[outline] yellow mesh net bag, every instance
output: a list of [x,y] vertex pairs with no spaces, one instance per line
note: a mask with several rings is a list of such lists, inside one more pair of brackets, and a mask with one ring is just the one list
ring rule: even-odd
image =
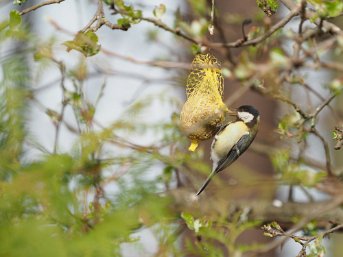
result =
[[198,145],[199,141],[208,139],[214,136],[217,127],[221,125],[224,121],[228,110],[227,106],[223,103],[222,98],[224,85],[219,63],[214,56],[207,54],[197,54],[192,63],[192,69],[188,77],[186,88],[187,100],[182,109],[180,117],[181,124],[181,128],[192,142],[189,148],[190,151],[194,151]]

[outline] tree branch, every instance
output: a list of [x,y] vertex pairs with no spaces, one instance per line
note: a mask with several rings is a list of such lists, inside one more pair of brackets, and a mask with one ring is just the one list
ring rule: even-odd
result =
[[175,29],[171,28],[160,20],[158,19],[151,18],[147,17],[142,17],[141,20],[143,20],[153,24],[158,27],[166,31],[170,32],[187,40],[192,43],[202,45],[202,42],[200,42],[189,36],[185,34],[179,29]]
[[[323,29],[327,32],[334,34],[342,34],[342,30],[337,26],[334,24],[324,20],[318,19],[314,22],[318,27]],[[281,0],[281,1],[284,5],[284,6],[290,10],[296,8],[296,4],[291,0]],[[316,17],[317,17],[317,13],[313,10],[309,9],[306,9],[306,12],[304,16],[308,19],[310,19]]]
[[[114,24],[108,21],[105,17],[103,5],[103,1],[102,0],[98,0],[98,5],[97,10],[92,18],[88,23],[81,31],[85,32],[86,31],[90,29],[94,31],[94,32],[98,30],[104,25],[112,29],[113,30],[124,30],[124,31],[128,30],[128,27],[124,27],[117,24]],[[96,24],[93,28],[92,26],[96,21]]]
[[324,138],[317,130],[315,127],[312,127],[310,132],[316,136],[320,139],[323,145],[325,154],[327,174],[330,176],[333,176],[332,169],[332,167],[330,153],[329,145],[328,144]]
[[43,2],[36,5],[30,7],[19,12],[21,16],[22,15],[23,15],[36,10],[44,6],[54,4],[58,4],[65,1],[66,0],[48,0],[50,1]]
[[[264,223],[268,223],[277,220],[280,225],[284,228],[292,228],[295,223],[294,218],[305,218],[306,222],[298,228],[299,229],[308,222],[316,218],[318,228],[325,228],[329,227],[333,224],[343,224],[343,210],[340,206],[343,202],[343,194],[340,194],[333,197],[329,200],[313,202],[290,202],[282,203],[281,206],[274,206],[272,202],[263,200],[255,201],[238,199],[230,199],[228,216],[229,216],[234,212],[245,209],[249,210],[248,220],[259,220]],[[216,207],[215,203],[211,204],[210,209],[205,209],[209,206],[206,203],[207,198],[200,198],[198,202],[188,201],[183,203],[185,204],[179,208],[185,208],[189,205],[195,206],[195,203],[205,213],[207,211],[212,212]],[[184,200],[177,199],[177,202],[181,202]],[[179,197],[179,194],[175,194],[174,196]],[[222,202],[217,203],[222,205]],[[184,195],[180,196],[180,197],[184,197]]]
[[218,47],[231,48],[235,48],[253,45],[259,44],[268,38],[277,31],[286,25],[291,19],[300,14],[302,7],[299,5],[294,8],[288,15],[273,26],[263,35],[254,39],[248,40],[246,38],[242,38],[230,43],[214,43],[208,42],[198,41],[191,37],[185,34],[178,29],[173,29],[171,28],[160,20],[152,18],[142,17],[141,19],[148,22],[152,23],[160,28],[161,28],[183,38],[194,44],[202,45],[213,48]]
[[297,6],[284,18],[270,28],[270,30],[268,31],[263,35],[254,39],[249,40],[245,41],[244,39],[240,39],[234,42],[230,43],[209,43],[208,46],[213,47],[227,47],[234,48],[246,46],[255,45],[264,41],[265,40],[277,31],[283,27],[293,18],[299,15],[300,14],[301,6]]

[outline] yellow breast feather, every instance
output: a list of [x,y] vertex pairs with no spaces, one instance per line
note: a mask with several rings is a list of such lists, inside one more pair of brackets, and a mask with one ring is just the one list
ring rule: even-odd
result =
[[228,153],[231,149],[239,140],[243,135],[249,134],[249,129],[245,123],[241,121],[239,121],[230,124],[217,135],[216,136],[216,141],[214,145],[214,151],[217,157],[221,158],[227,155]]

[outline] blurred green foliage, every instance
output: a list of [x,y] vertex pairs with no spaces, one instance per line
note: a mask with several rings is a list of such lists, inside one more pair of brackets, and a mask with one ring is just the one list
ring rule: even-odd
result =
[[269,16],[273,15],[277,10],[279,6],[279,4],[278,0],[257,0],[256,2],[258,7]]
[[26,2],[28,0],[13,0],[13,4],[18,5],[20,5]]
[[[114,138],[114,131],[147,131],[151,126],[145,123],[134,126],[130,120],[119,120],[110,127],[98,132],[92,131],[81,133],[73,151],[64,153],[46,153],[36,160],[26,158],[26,152],[32,150],[27,146],[29,130],[26,124],[30,116],[30,101],[35,97],[31,85],[32,81],[26,55],[14,53],[3,58],[1,63],[2,77],[0,84],[0,237],[0,256],[14,257],[27,256],[120,256],[122,243],[137,243],[133,233],[156,225],[172,224],[177,218],[169,206],[170,198],[162,195],[156,195],[158,188],[156,183],[145,179],[147,171],[161,159],[168,158],[156,153],[146,154],[144,149],[138,154],[131,152],[102,161],[94,157],[95,153],[99,153],[104,144]],[[84,98],[84,94],[79,90],[82,82],[88,75],[81,64],[76,70],[68,72],[68,79],[73,79],[77,90],[65,91],[66,103],[73,107],[79,118],[79,122],[86,125],[93,119],[95,108]],[[102,173],[107,167],[124,163],[132,163],[130,170],[131,178],[129,182],[124,179],[116,178],[112,181],[117,182],[118,194],[105,196],[101,192],[98,200],[97,191],[109,179]],[[21,26],[21,17],[17,11],[12,11],[7,19],[1,23],[2,41],[12,40],[19,48],[21,40],[31,37],[27,29]],[[87,56],[95,55],[100,49],[97,43],[97,36],[91,31],[77,35],[74,40],[65,43],[69,48],[77,50]],[[34,57],[37,62],[51,61],[55,58],[51,42],[42,47],[37,47]],[[156,130],[168,130],[161,142],[169,142],[180,136],[174,123],[156,125]],[[152,99],[146,99],[145,102],[133,104],[127,111],[129,115],[138,116]],[[54,124],[58,124],[60,113],[47,108],[46,113]],[[160,231],[174,230],[166,226]],[[174,162],[167,166],[173,169]],[[160,183],[171,182],[164,180]]]
[[14,10],[10,11],[9,16],[8,18],[2,21],[0,21],[0,42],[1,42],[8,39],[9,38],[20,40],[25,40],[27,39],[29,35],[26,30],[24,25],[23,27],[22,22],[22,18],[18,11]]
[[290,158],[290,150],[280,150],[272,154],[272,162],[276,171],[281,175],[280,180],[287,184],[296,185],[300,185],[312,187],[323,180],[326,176],[326,171],[320,171],[314,170],[310,168],[300,161]]
[[89,31],[85,32],[81,32],[77,33],[75,37],[72,41],[68,41],[64,42],[64,45],[67,46],[67,51],[73,50],[77,50],[83,54],[87,57],[92,56],[96,54],[100,51],[100,46],[98,43],[98,38],[96,34],[92,31]]
[[309,1],[315,8],[317,12],[317,15],[312,18],[314,19],[320,17],[335,17],[339,15],[343,12],[343,2],[339,0],[325,1],[327,0],[309,0]]

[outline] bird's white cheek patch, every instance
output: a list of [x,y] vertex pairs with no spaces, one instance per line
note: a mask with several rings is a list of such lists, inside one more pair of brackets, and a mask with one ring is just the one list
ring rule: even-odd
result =
[[244,123],[248,123],[252,121],[254,118],[254,117],[251,113],[247,112],[238,112],[238,116]]

